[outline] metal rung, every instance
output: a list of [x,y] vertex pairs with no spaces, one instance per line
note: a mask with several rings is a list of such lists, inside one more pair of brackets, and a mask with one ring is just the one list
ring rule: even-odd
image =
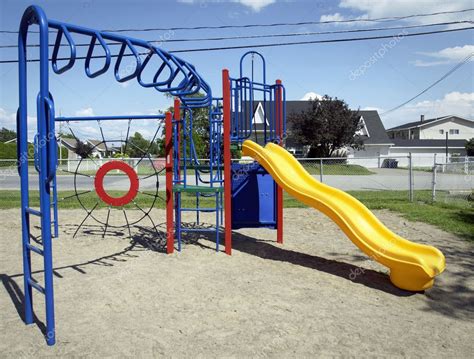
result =
[[181,211],[186,212],[186,211],[193,212],[215,212],[216,210],[220,210],[220,208],[216,209],[217,208],[180,208]]
[[36,282],[31,278],[29,278],[28,281],[29,285],[31,286],[43,294],[45,294],[45,289]]
[[25,211],[30,214],[35,215],[39,217],[43,216],[41,215],[43,214],[39,211],[28,207],[24,209],[26,210]]
[[44,255],[43,250],[35,246],[28,243],[27,245],[26,245],[28,249],[38,254],[43,255]]
[[210,229],[195,229],[185,228],[181,228],[179,229],[183,232],[216,232],[216,228]]

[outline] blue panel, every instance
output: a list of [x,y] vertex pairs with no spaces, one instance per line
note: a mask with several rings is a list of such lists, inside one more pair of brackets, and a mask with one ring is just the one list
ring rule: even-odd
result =
[[276,184],[272,178],[265,170],[265,169],[256,163],[250,164],[233,164],[232,167],[232,229],[251,227],[253,228],[258,227],[276,228]]

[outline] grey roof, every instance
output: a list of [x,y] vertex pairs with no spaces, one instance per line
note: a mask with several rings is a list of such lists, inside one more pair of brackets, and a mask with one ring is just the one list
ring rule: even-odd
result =
[[[446,147],[446,140],[442,139],[410,139],[412,140],[404,139],[392,139],[391,141],[393,142],[395,147]],[[461,139],[459,140],[448,140],[448,147],[455,148],[464,148],[465,146],[466,140]]]
[[[394,142],[388,138],[385,129],[377,111],[375,110],[360,110],[359,113],[363,118],[367,128],[370,137],[365,136],[361,136],[361,137],[365,145],[376,144],[390,144]],[[309,110],[311,107],[311,101],[286,101],[286,112],[287,116],[293,114],[297,114],[303,111]]]
[[[60,139],[63,144],[69,149],[73,151],[76,149],[77,145],[77,140],[74,138],[69,138],[61,137]],[[86,142],[95,147],[93,148],[101,152],[105,152],[106,150],[105,144],[100,140],[87,139]],[[112,146],[108,146],[107,149],[110,150],[115,150]]]
[[74,138],[70,138],[60,137],[60,140],[68,149],[73,150],[77,147],[77,140]]
[[436,118],[428,119],[421,121],[420,120],[411,122],[394,127],[387,130],[387,131],[398,130],[413,128],[418,128],[416,127],[424,126],[430,123],[441,120],[445,120],[449,119],[454,118],[460,119],[466,121],[473,122],[473,121],[460,117],[451,115],[447,115],[447,116],[438,117]]
[[363,118],[367,128],[370,137],[362,136],[361,137],[365,145],[372,144],[390,144],[394,142],[388,137],[382,122],[377,111],[375,110],[364,110],[358,112]]
[[106,151],[106,147],[102,140],[97,140],[87,139],[87,143],[88,142],[95,147],[93,148],[99,151],[104,152]]

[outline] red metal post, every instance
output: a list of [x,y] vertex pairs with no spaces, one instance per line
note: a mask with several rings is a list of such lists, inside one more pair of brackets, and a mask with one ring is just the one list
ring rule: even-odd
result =
[[[283,244],[283,191],[281,187],[277,185],[277,243]],[[280,146],[283,146],[283,112],[282,91],[281,87],[277,86],[276,91],[276,102],[277,130],[278,135],[280,139]],[[276,80],[277,85],[281,85],[281,80]]]
[[225,253],[231,256],[232,246],[232,224],[231,213],[232,209],[231,198],[232,197],[231,192],[232,181],[231,174],[231,142],[230,138],[231,132],[230,128],[231,116],[231,92],[229,74],[229,70],[225,69],[222,72],[223,98],[223,134],[224,156],[224,202],[225,218],[224,222],[225,238]]
[[174,207],[173,200],[173,162],[172,123],[172,114],[169,112],[167,112],[165,122],[165,157],[166,179],[166,200],[167,244],[167,254],[173,253],[174,249],[174,234],[173,211]]

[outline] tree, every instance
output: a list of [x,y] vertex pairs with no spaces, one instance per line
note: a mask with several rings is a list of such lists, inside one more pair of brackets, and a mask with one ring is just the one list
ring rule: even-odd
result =
[[2,127],[0,131],[0,142],[6,142],[10,140],[14,139],[17,137],[16,132],[3,127]]
[[58,138],[75,139],[75,136],[70,133],[59,132],[57,136]]
[[[129,137],[127,146],[125,154],[132,158],[140,158],[149,154],[154,155],[158,154],[158,144],[155,142],[151,144],[149,140],[145,139],[141,133],[135,132],[133,136]],[[124,150],[125,145],[123,145],[122,151]]]
[[310,146],[309,157],[330,157],[338,151],[346,147],[350,147],[354,149],[363,149],[363,141],[355,134],[361,127],[359,111],[352,111],[345,102],[345,101],[325,95],[322,99],[312,99],[310,109],[297,114],[288,116],[289,128],[290,135],[304,146]]
[[84,159],[90,156],[91,155],[94,148],[91,144],[85,142],[77,141],[76,143],[75,150],[74,152],[82,158]]
[[[210,136],[209,107],[202,107],[200,108],[194,108],[190,111],[192,111],[193,124],[192,133],[192,137],[197,156],[197,157],[202,159],[209,158],[210,147],[209,146]],[[189,96],[191,97],[202,97],[204,96],[201,92],[196,94]],[[187,153],[190,154],[190,145],[188,139],[187,144]],[[174,108],[170,107],[167,111],[174,112]],[[159,147],[162,148],[162,154],[164,157],[164,147]],[[160,143],[164,145],[164,139],[162,138]],[[189,119],[187,119],[187,126],[189,126]]]
[[467,156],[474,156],[474,138],[472,138],[466,142],[465,147]]
[[157,155],[160,157],[165,157],[165,142],[164,138],[157,138],[156,141],[157,151]]

